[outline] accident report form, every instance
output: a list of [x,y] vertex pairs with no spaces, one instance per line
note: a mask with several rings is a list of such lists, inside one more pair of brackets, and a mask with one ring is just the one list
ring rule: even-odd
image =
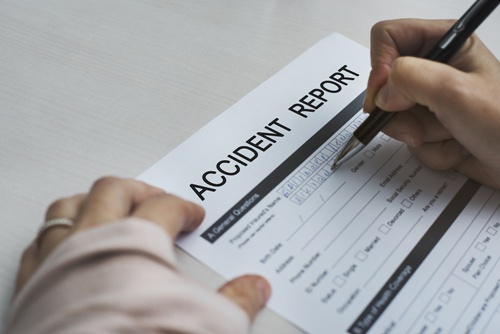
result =
[[206,217],[199,229],[179,239],[177,245],[228,279],[247,273],[261,274],[271,283],[274,292],[268,306],[307,333],[491,333],[500,329],[500,194],[453,171],[436,172],[427,168],[408,152],[404,144],[381,134],[363,151],[336,170],[331,170],[332,162],[339,149],[365,117],[361,110],[370,67],[368,50],[339,34],[332,34],[322,40],[215,119],[141,175],[140,179],[202,205],[206,211]]

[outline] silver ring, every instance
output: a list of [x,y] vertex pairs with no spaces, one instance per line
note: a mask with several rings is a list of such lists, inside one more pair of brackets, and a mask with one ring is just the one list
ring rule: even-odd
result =
[[39,229],[38,236],[42,235],[45,231],[52,227],[59,226],[71,227],[74,225],[74,221],[72,219],[66,218],[56,218],[45,221]]

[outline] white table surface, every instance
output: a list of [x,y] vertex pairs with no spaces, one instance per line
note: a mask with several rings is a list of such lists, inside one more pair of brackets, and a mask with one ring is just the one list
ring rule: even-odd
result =
[[[34,236],[47,207],[54,199],[87,190],[94,179],[104,175],[135,177],[162,157],[210,120],[222,112],[326,35],[335,30],[368,47],[370,27],[379,20],[407,17],[430,18],[458,18],[471,4],[473,0],[343,0],[22,0],[0,0],[0,225],[0,322],[4,323],[21,252]],[[301,333],[297,329],[267,308],[256,321],[251,333]],[[219,275],[178,250],[182,268],[213,289],[223,282]],[[500,59],[500,8],[478,29],[478,35]]]

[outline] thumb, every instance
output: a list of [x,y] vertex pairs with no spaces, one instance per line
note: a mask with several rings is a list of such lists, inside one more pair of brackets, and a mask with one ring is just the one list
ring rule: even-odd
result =
[[250,321],[253,321],[258,312],[262,309],[269,299],[271,294],[271,286],[263,277],[255,275],[246,275],[234,279],[226,283],[219,289],[219,293],[224,296],[235,302],[238,306],[242,308],[249,317]]

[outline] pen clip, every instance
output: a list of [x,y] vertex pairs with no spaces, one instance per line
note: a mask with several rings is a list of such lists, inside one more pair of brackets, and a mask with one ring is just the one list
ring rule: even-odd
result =
[[431,50],[425,58],[432,60],[443,62],[447,62],[455,52],[492,11],[497,7],[500,1],[498,0],[477,0],[467,11],[452,27],[438,43],[435,48]]

